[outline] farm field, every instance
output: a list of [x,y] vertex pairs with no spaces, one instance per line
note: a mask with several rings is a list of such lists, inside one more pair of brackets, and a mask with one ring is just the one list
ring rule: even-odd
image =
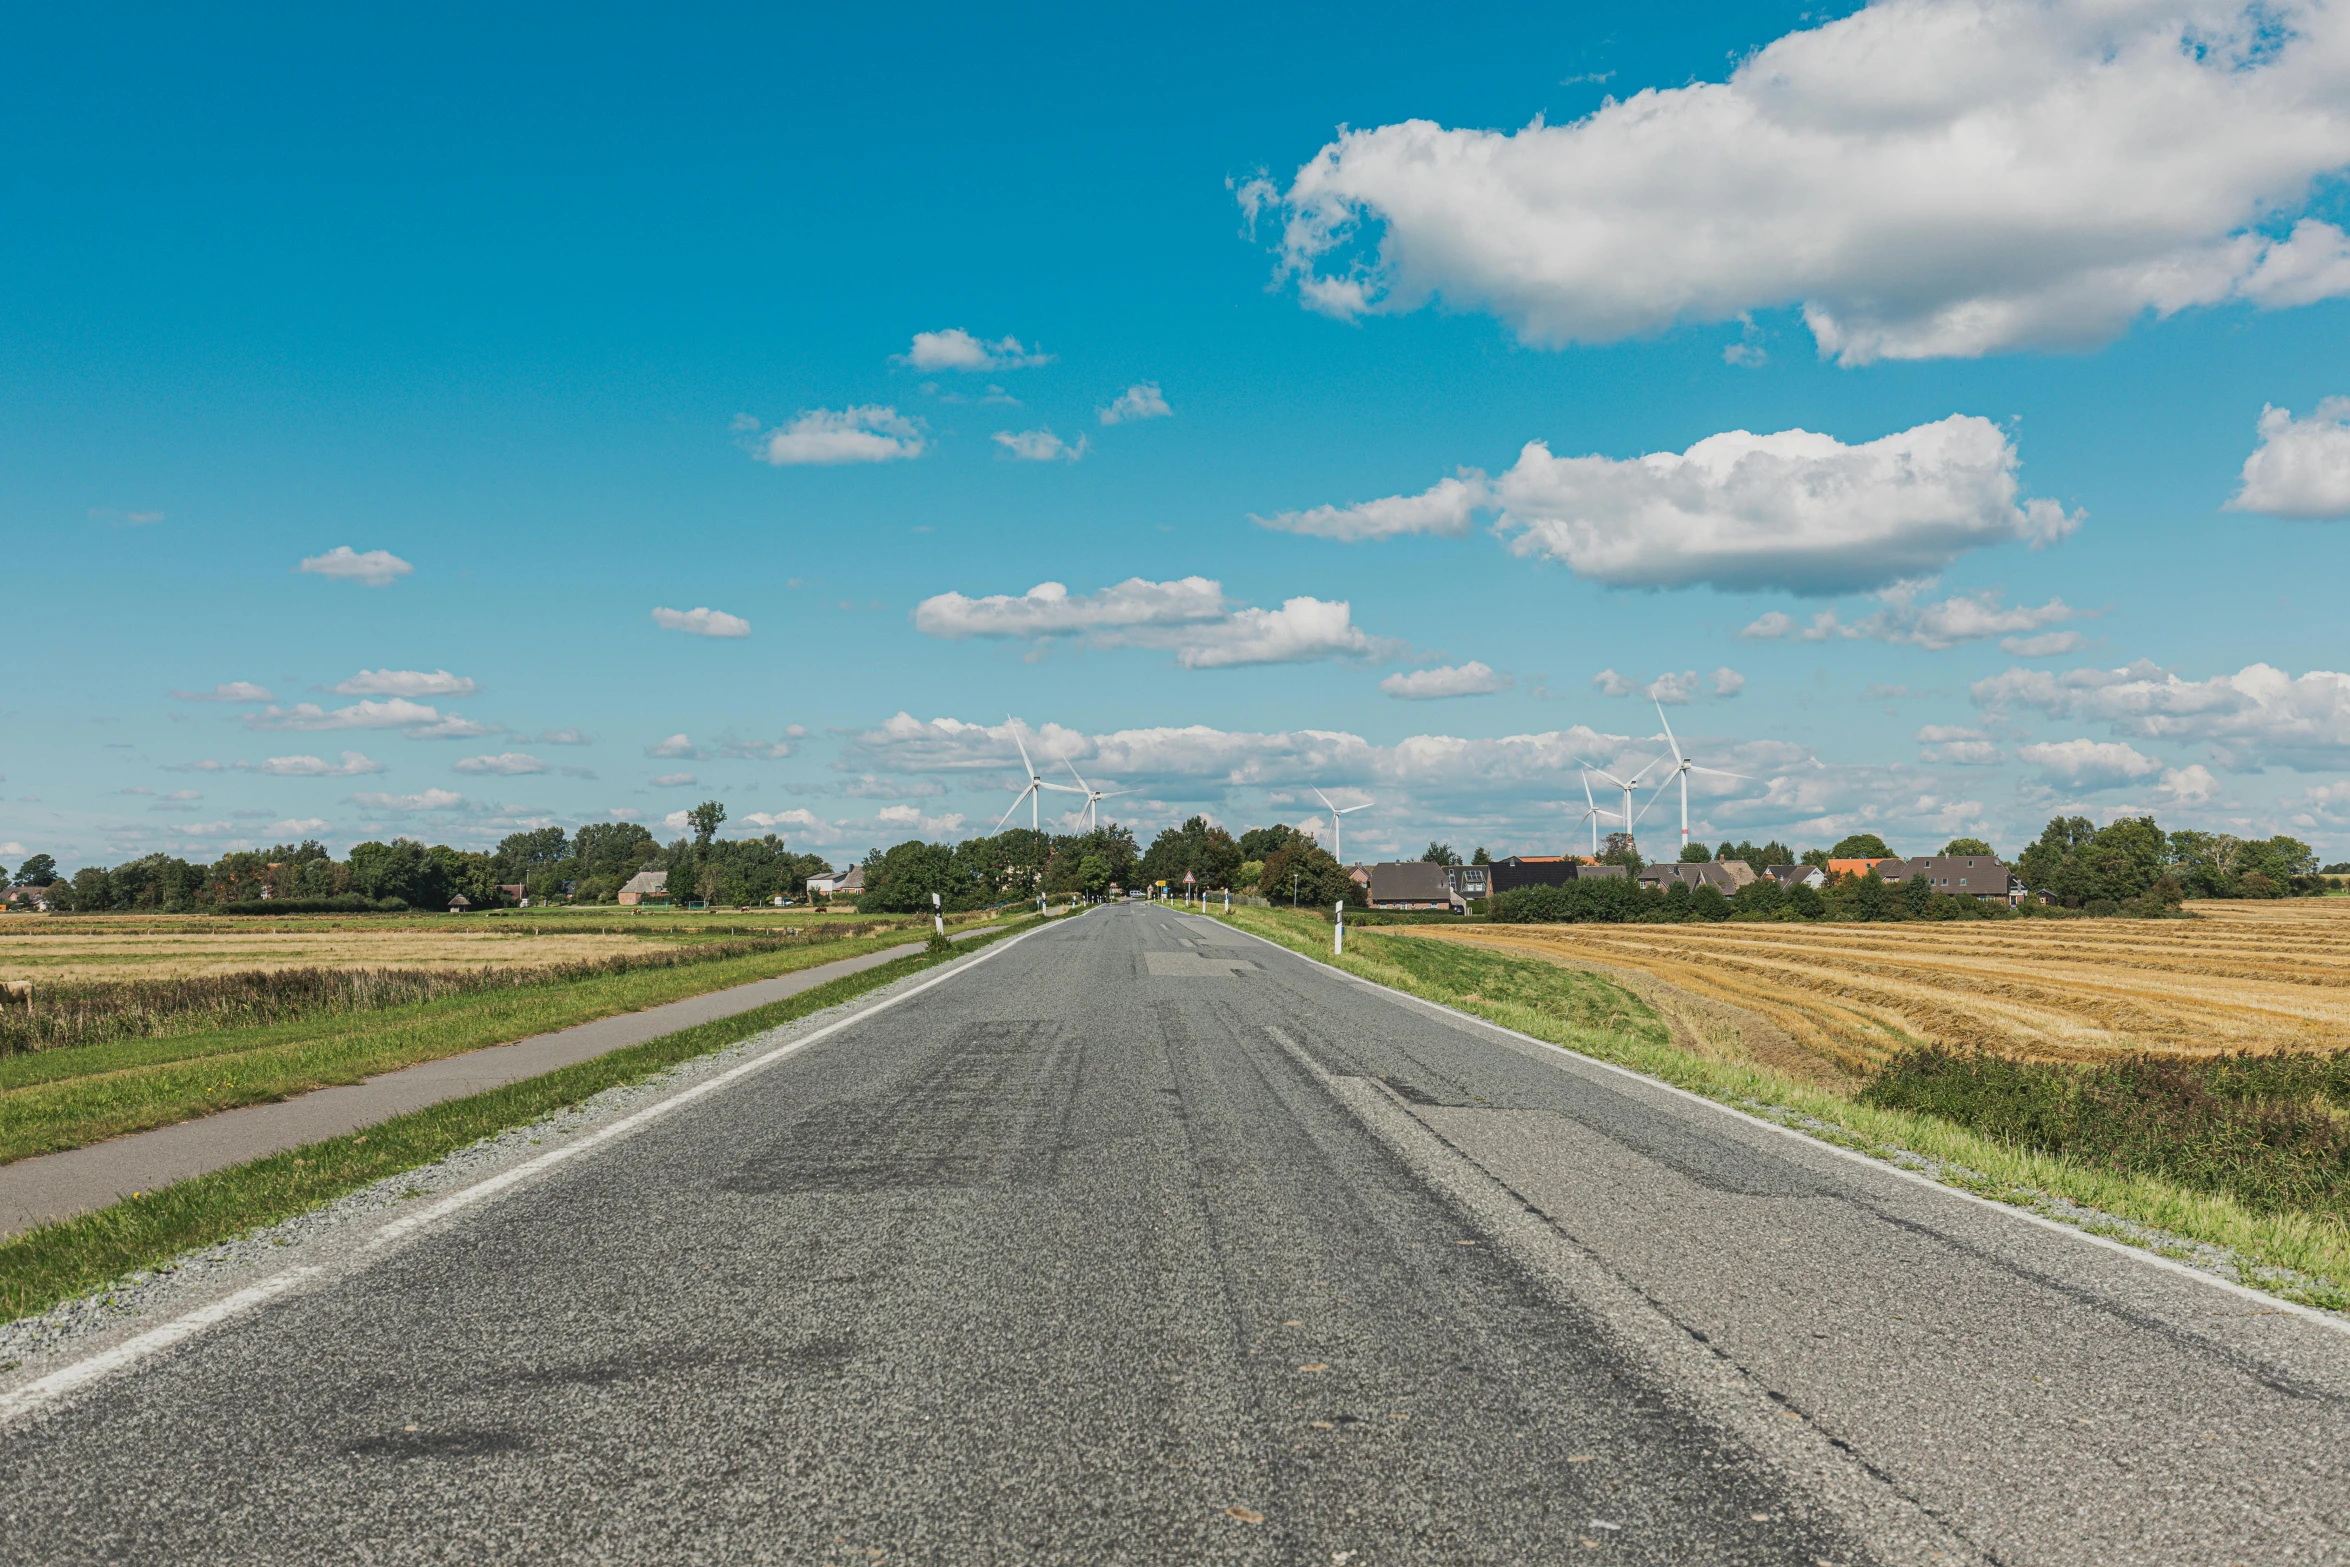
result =
[[792,934],[852,935],[917,923],[908,919],[788,910],[634,915],[630,910],[601,907],[468,916],[236,918],[209,916],[9,916],[0,920],[0,979],[30,979],[41,985],[179,978],[295,968],[389,968],[431,971],[546,967],[620,957],[661,945]]
[[2350,1046],[2350,899],[2191,903],[2192,920],[2085,920],[1976,923],[1440,926],[1408,927],[1408,938],[1463,943],[1658,981],[1704,1000],[1743,1009],[1776,1025],[1794,1044],[1847,1072],[1862,1076],[1913,1042],[1984,1051],[2023,1061],[2094,1063],[2137,1052],[2188,1058],[2223,1054],[2328,1051]]

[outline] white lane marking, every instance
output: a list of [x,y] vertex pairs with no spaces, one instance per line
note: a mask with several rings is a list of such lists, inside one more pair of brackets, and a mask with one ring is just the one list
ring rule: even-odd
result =
[[[797,1054],[830,1036],[903,1003],[974,968],[1030,937],[1059,927],[1047,925],[996,944],[931,979],[665,1098],[572,1144],[548,1152],[384,1226],[369,1241],[362,1256],[393,1240],[412,1235],[481,1201],[512,1189],[521,1181],[653,1121],[755,1071]],[[131,1366],[281,1294],[323,1270],[307,1266],[286,1270],[147,1332],[0,1395],[0,1428],[47,1406],[100,1379]]]
[[280,1296],[320,1270],[304,1266],[283,1272],[81,1361],[65,1367],[0,1396],[0,1426],[40,1408],[111,1373],[159,1353],[219,1323]]
[[1538,1054],[1555,1053],[1632,1080],[1882,1174],[1898,1177],[1948,1198],[1977,1205],[2004,1218],[2025,1223],[2113,1253],[2137,1264],[2169,1272],[2259,1304],[2268,1311],[2290,1314],[2343,1334],[2350,1334],[2350,1317],[2314,1308],[2215,1275],[2158,1254],[1946,1184],[1924,1174],[1732,1107],[1664,1080],[1358,976],[1234,925],[1232,929],[1313,967],[1382,994],[1538,1047]]

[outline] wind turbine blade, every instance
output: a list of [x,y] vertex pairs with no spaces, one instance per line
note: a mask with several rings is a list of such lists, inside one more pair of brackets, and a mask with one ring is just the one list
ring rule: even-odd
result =
[[1000,832],[1015,812],[1019,804],[1026,799],[1031,791],[1024,789],[1015,799],[1007,809],[996,825],[996,831]]
[[1634,816],[1632,825],[1636,826],[1638,820],[1644,819],[1646,812],[1661,796],[1671,784],[1672,780],[1669,776],[1665,781],[1661,782],[1656,789],[1640,807],[1638,813]]
[[1718,769],[1692,764],[1689,770],[1713,775],[1750,781],[1758,781],[1751,775],[1745,775]]
[[1097,799],[1105,799],[1140,792],[1138,788],[1101,792],[1097,792],[1093,797]]
[[1326,807],[1334,812],[1338,809],[1330,802],[1328,798],[1318,787],[1314,787],[1313,791]]
[[1018,727],[1015,722],[1013,729],[1013,736],[1018,747],[1028,776],[1033,781],[1037,776],[1024,745]]
[[1090,787],[1074,767],[1073,762],[1064,756],[1064,764],[1078,783],[1090,792]]
[[1033,786],[1043,790],[1084,795],[1091,793],[1088,790],[1068,785],[1062,785],[1055,782],[1039,780]]
[[1596,810],[1596,804],[1589,783],[1590,770],[1586,766],[1581,776],[1586,793],[1587,805]]
[[1655,701],[1652,697],[1652,702],[1658,714],[1676,764],[1682,760],[1677,741],[1670,728],[1669,722],[1664,713],[1660,701]]

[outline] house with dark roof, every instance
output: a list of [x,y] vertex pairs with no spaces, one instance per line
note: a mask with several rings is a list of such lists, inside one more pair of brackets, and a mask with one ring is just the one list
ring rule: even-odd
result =
[[1758,879],[1751,866],[1742,860],[1658,864],[1645,867],[1638,874],[1638,882],[1645,887],[1665,889],[1677,883],[1690,886],[1711,885],[1727,897]]
[[623,905],[638,906],[648,903],[665,903],[669,900],[666,885],[666,871],[642,870],[624,883],[617,895],[617,902]]
[[1368,867],[1367,903],[1374,909],[1455,909],[1465,914],[1465,902],[1453,888],[1448,867],[1425,861],[1382,862]]
[[1936,893],[2000,901],[2012,907],[2021,902],[2024,890],[2005,863],[1992,856],[1942,856],[1913,857],[1879,862],[1874,866],[1880,878],[1888,883],[1907,882],[1911,877],[1923,876]]
[[1798,885],[1807,885],[1816,889],[1824,885],[1830,877],[1819,867],[1804,864],[1765,866],[1760,874],[1779,883],[1784,887],[1792,888]]

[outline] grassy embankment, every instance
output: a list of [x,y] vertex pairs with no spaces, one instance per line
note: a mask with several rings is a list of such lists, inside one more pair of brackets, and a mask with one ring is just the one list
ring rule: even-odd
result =
[[197,1178],[0,1242],[0,1322],[24,1317],[180,1255],[300,1214],[405,1170],[417,1168],[508,1128],[530,1123],[569,1106],[845,1001],[1035,925],[1033,916],[961,943],[958,953],[914,953],[751,1012],[691,1028],[510,1086],[404,1115],[369,1128]]
[[[1975,1083],[1953,1082],[1946,1053],[1914,1038],[1890,1056],[1899,1067],[1858,1076],[1838,1062],[1788,1047],[1787,1036],[1685,992],[1643,985],[1640,974],[1595,974],[1566,953],[1551,957],[1426,936],[1350,931],[1344,959],[1331,958],[1329,925],[1319,917],[1248,908],[1230,916],[1239,927],[1379,983],[1427,998],[1877,1157],[1918,1156],[1947,1184],[2029,1209],[2055,1198],[2129,1222],[2087,1227],[2133,1244],[2150,1244],[2137,1225],[2226,1252],[2241,1282],[2311,1304],[2350,1308],[2350,1157],[2350,1143],[2300,1142],[2281,1149],[2258,1138],[2275,1101],[2249,1102],[2245,1114],[2157,1093],[2132,1121],[2104,1113],[2148,1087],[2143,1080],[2108,1084],[2078,1068],[2023,1063]],[[2308,1089],[2322,1065],[2312,1057],[2309,1067],[2279,1066],[2246,1087]],[[2070,1145],[2045,1133],[2065,1126],[2082,1133]],[[2322,1139],[2341,1123],[2327,1112]],[[2129,1070],[2120,1061],[2088,1073]]]
[[847,939],[796,944],[700,962],[525,983],[377,1009],[332,1011],[265,1025],[115,1039],[95,1044],[0,1056],[0,1163],[332,1085],[352,1083],[384,1072],[905,944],[910,932],[891,930]]

